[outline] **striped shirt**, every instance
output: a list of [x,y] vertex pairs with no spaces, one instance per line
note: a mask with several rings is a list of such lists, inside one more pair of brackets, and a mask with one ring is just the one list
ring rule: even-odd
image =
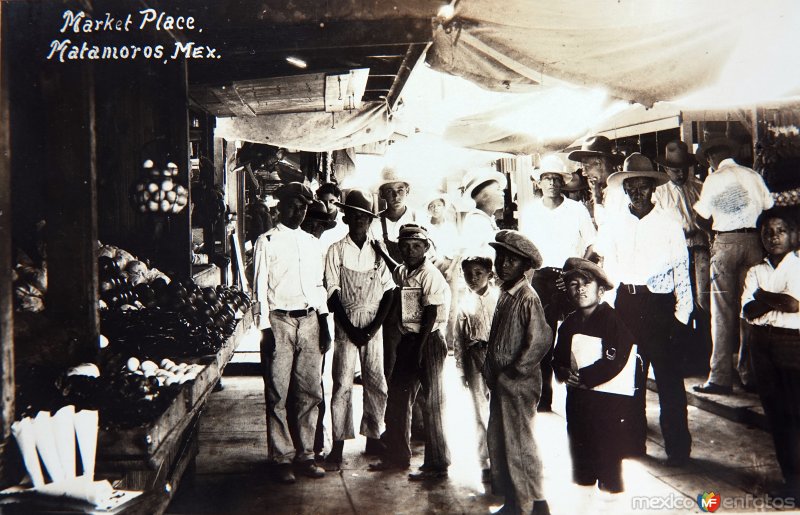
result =
[[546,322],[540,299],[526,277],[522,277],[516,284],[501,293],[495,312],[490,332],[487,357],[484,364],[483,373],[488,385],[492,388],[501,372],[515,377],[529,377],[540,374],[539,365],[550,347],[552,340],[552,332]]

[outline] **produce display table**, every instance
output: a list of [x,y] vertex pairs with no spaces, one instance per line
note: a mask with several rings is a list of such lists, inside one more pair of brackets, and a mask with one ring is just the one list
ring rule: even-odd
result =
[[187,361],[203,365],[203,369],[194,381],[185,383],[176,397],[164,412],[155,421],[139,427],[111,432],[102,430],[98,437],[97,476],[109,476],[116,480],[115,485],[118,489],[146,491],[140,501],[133,504],[128,512],[159,513],[166,508],[186,469],[192,464],[197,452],[197,430],[201,414],[208,396],[220,380],[224,369],[242,338],[253,325],[252,311],[248,310],[237,325],[235,330],[216,354]]

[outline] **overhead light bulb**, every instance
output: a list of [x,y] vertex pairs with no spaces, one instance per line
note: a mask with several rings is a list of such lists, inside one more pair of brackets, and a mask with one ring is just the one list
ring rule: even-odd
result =
[[288,56],[290,57],[286,57],[286,61],[290,64],[298,68],[304,69],[307,68],[307,63],[303,60],[299,58],[292,56]]

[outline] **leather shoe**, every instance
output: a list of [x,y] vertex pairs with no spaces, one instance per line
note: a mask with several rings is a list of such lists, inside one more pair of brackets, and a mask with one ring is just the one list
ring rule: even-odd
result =
[[444,479],[448,477],[448,473],[447,469],[434,469],[430,468],[425,470],[421,470],[409,474],[408,477],[410,481],[422,481]]
[[309,460],[300,464],[299,471],[304,475],[308,477],[317,479],[325,476],[325,470],[321,467],[316,464],[314,460]]
[[279,464],[276,471],[275,476],[276,481],[286,484],[292,484],[296,482],[296,478],[292,470],[292,464]]
[[696,385],[692,387],[695,392],[707,394],[728,395],[732,394],[732,386],[727,386],[719,385],[715,383],[711,382],[707,382],[701,385]]

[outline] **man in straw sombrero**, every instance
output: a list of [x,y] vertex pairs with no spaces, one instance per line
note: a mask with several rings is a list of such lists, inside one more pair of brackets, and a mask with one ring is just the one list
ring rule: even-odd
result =
[[630,200],[628,211],[617,213],[599,228],[597,245],[593,248],[603,259],[603,266],[617,287],[615,306],[618,314],[634,336],[643,362],[643,373],[638,378],[631,423],[633,437],[631,455],[645,454],[646,433],[645,398],[647,371],[652,363],[658,390],[660,409],[660,423],[669,465],[682,466],[689,460],[691,441],[687,420],[687,404],[679,358],[670,340],[676,324],[687,324],[692,310],[691,286],[688,271],[688,253],[682,228],[673,218],[654,206],[652,199],[655,188],[669,181],[666,174],[655,171],[650,160],[641,154],[635,152],[625,160],[623,170],[608,177],[609,187],[622,187]]

